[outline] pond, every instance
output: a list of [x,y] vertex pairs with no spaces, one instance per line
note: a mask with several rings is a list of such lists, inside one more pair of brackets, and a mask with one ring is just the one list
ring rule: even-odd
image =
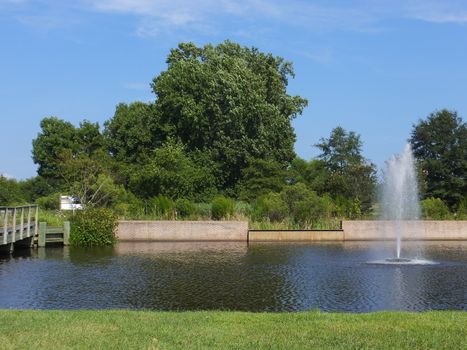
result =
[[296,311],[315,309],[330,311],[363,312],[382,310],[442,310],[446,309],[467,310],[467,242],[404,242],[405,249],[422,250],[424,258],[436,261],[437,265],[396,266],[367,264],[377,257],[388,257],[394,255],[394,244],[371,242],[317,243],[310,244],[294,243],[195,242],[184,243],[155,242],[122,242],[112,248],[81,249],[68,247],[43,248],[18,252],[12,256],[0,258],[0,309],[114,309],[191,310]]

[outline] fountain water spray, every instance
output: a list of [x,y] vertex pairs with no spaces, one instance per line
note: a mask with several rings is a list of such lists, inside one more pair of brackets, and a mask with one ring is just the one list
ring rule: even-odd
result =
[[402,154],[393,156],[386,164],[387,166],[384,176],[384,182],[382,192],[381,210],[382,215],[382,219],[394,221],[396,229],[395,233],[397,246],[396,251],[397,260],[401,260],[400,254],[401,250],[401,239],[409,233],[403,231],[404,224],[402,224],[404,220],[414,220],[419,219],[420,215],[419,198],[415,164],[410,144],[407,143]]

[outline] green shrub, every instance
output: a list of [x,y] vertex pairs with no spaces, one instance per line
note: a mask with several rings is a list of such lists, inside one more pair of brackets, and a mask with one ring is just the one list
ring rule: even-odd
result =
[[281,197],[288,207],[288,213],[294,222],[304,226],[306,225],[310,225],[325,215],[325,207],[322,198],[318,196],[315,192],[311,190],[303,183],[299,183],[285,187],[281,193]]
[[267,219],[273,222],[277,222],[281,221],[286,218],[288,210],[287,204],[283,200],[280,194],[271,192],[265,195],[261,196],[255,204],[254,211],[254,215],[258,220]]
[[437,198],[430,197],[422,201],[421,204],[422,213],[423,217],[427,219],[440,220],[447,219],[450,217],[450,213],[449,209],[445,203],[441,199]]
[[152,198],[149,202],[149,212],[146,214],[151,214],[163,219],[173,219],[175,210],[175,203],[169,198],[160,194],[159,196]]
[[122,203],[118,203],[113,206],[113,209],[115,213],[118,217],[123,218],[135,216],[137,215],[137,208],[135,208],[129,203],[124,203],[120,202]]
[[325,194],[322,198],[323,213],[323,217],[327,219],[328,220],[335,216],[334,214],[336,210],[336,207],[331,197],[330,196]]
[[[362,209],[362,204],[361,200],[357,197],[358,198],[346,198],[342,196],[338,195],[333,198],[334,208],[334,216],[342,218],[353,219],[357,219],[361,218],[363,214]],[[368,209],[367,213],[372,210]]]
[[213,219],[216,220],[220,220],[224,218],[227,218],[233,215],[235,207],[235,203],[232,199],[221,196],[215,198],[212,202],[211,213]]
[[187,199],[178,199],[175,203],[175,208],[179,217],[184,218],[190,217],[194,214],[196,209],[193,203]]
[[128,191],[122,190],[117,199],[113,202],[111,207],[115,214],[120,218],[137,217],[141,216],[141,214],[144,214],[144,203],[141,199],[137,198],[134,194]]
[[456,214],[456,218],[460,220],[467,220],[467,196],[463,198],[463,199],[460,203]]
[[90,208],[81,211],[77,211],[71,221],[70,244],[74,246],[102,246],[115,244],[116,239],[115,232],[117,224],[117,218],[111,210],[104,208]]
[[211,204],[209,203],[196,203],[195,205],[194,203],[195,209],[195,215],[196,215],[198,219],[210,219],[211,217]]
[[360,199],[358,197],[353,199],[352,198],[350,209],[348,214],[350,219],[357,219],[361,218],[362,214],[361,205],[362,204]]
[[0,173],[0,206],[9,205],[18,205],[26,202],[25,199],[25,194],[22,190],[20,185],[17,181],[13,179],[9,179],[5,177]]
[[36,204],[38,204],[40,208],[44,209],[45,210],[59,210],[60,208],[60,195],[59,193],[56,193],[45,196],[36,199]]
[[236,214],[239,214],[243,216],[247,217],[251,216],[253,212],[253,208],[252,207],[249,203],[242,201],[238,201],[235,203],[235,207],[234,209]]

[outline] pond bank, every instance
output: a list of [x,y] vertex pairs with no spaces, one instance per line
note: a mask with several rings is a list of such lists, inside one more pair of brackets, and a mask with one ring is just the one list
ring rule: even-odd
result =
[[418,313],[396,312],[382,312],[366,314],[310,312],[289,313],[195,312],[107,311],[0,311],[0,340],[3,349],[46,349],[57,348],[90,349],[254,349],[309,349],[313,348],[340,349],[467,349],[467,339],[464,334],[467,324],[467,312],[437,311]]

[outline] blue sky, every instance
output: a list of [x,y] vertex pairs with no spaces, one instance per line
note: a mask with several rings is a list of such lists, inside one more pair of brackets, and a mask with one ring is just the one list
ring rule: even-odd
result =
[[117,103],[155,100],[148,83],[166,67],[165,59],[169,50],[182,41],[192,41],[200,45],[219,42],[228,39],[284,57],[294,63],[296,78],[290,82],[289,92],[308,98],[310,103],[303,115],[294,121],[297,136],[296,151],[302,157],[309,159],[319,154],[313,145],[338,125],[361,134],[364,155],[380,167],[393,154],[401,151],[414,123],[434,110],[445,108],[457,110],[465,121],[467,112],[467,1],[409,0],[286,1],[270,0],[131,0],[0,0],[0,173],[19,178],[35,176],[36,167],[31,160],[31,141],[39,131],[39,122],[44,117],[53,115],[75,123],[85,119],[101,123],[112,117]]

